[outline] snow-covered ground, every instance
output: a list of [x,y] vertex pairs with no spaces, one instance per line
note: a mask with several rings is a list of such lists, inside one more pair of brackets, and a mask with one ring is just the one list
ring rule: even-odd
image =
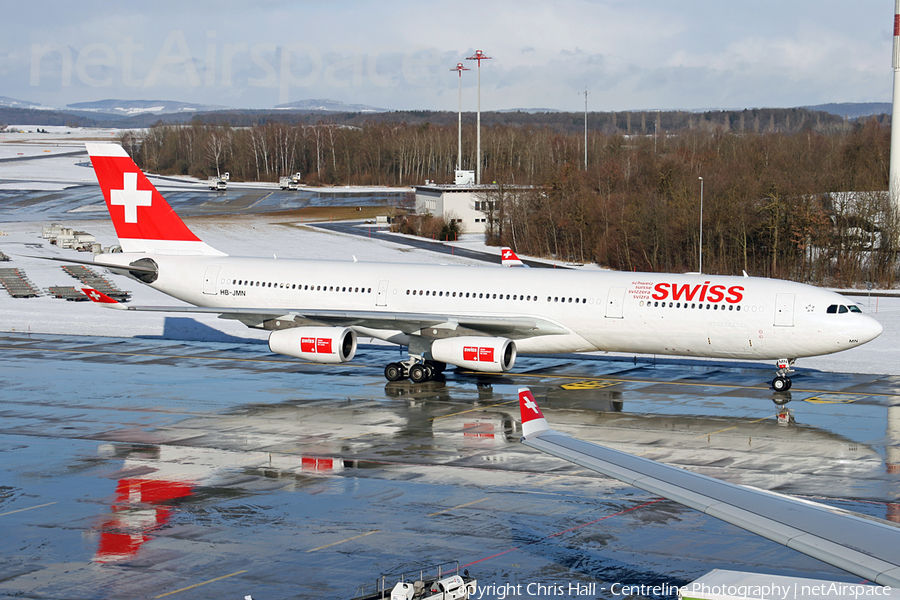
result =
[[[0,331],[124,337],[165,337],[215,341],[239,339],[265,340],[268,333],[247,328],[238,322],[201,315],[173,315],[114,311],[83,302],[69,302],[47,296],[31,299],[13,299],[0,290]],[[189,226],[207,243],[232,255],[349,260],[355,259],[376,262],[446,264],[480,264],[473,260],[411,248],[402,244],[284,224],[269,216],[262,214],[211,218],[187,219]],[[862,310],[882,322],[885,332],[872,343],[837,354],[800,360],[796,366],[831,371],[885,374],[896,373],[900,355],[900,297],[852,297]],[[80,285],[63,271],[60,264],[22,256],[31,254],[90,259],[89,255],[52,246],[41,237],[42,222],[0,223],[0,250],[13,258],[12,262],[0,263],[0,267],[21,268],[37,287]],[[0,164],[0,180],[16,179],[7,184],[29,189],[54,182],[95,180],[91,169],[76,165],[87,158],[70,156]],[[133,292],[132,303],[138,305],[175,305],[178,301],[125,277],[109,275],[119,288]],[[63,222],[65,226],[92,233],[103,246],[115,245],[117,241],[111,222],[107,220],[72,221]],[[21,148],[41,134],[0,134],[0,157],[9,156],[10,147]],[[499,249],[485,247],[482,236],[472,235],[460,238],[458,246],[499,253]],[[115,130],[78,130],[86,138],[97,139],[105,135],[113,139]],[[29,152],[43,151],[47,147],[39,144]],[[79,141],[64,149],[68,151],[81,146]],[[55,137],[69,137],[64,128]],[[23,136],[8,144],[8,136]]]

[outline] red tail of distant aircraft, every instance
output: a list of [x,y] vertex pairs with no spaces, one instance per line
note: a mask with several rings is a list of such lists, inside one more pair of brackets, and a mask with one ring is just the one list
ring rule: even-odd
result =
[[501,250],[501,264],[505,267],[528,267],[519,258],[511,248],[503,247]]

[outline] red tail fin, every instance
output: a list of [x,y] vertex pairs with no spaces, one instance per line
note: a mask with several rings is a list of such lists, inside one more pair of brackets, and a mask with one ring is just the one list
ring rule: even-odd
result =
[[518,392],[519,394],[520,412],[522,420],[522,433],[526,437],[551,429],[537,404],[532,393],[529,388],[519,388]]
[[126,307],[114,299],[93,288],[85,287],[87,288],[82,288],[82,292],[92,301],[106,307],[120,309],[126,309]]
[[525,267],[524,263],[523,263],[512,249],[504,246],[501,251],[501,265],[507,267]]
[[222,254],[207,245],[194,235],[119,144],[87,143],[86,146],[111,217],[124,252],[149,252],[179,254]]

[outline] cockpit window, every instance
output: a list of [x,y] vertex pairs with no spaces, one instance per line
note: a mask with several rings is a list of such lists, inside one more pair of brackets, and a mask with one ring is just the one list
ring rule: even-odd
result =
[[848,306],[842,305],[829,305],[826,311],[829,314],[844,314],[849,312],[858,313],[862,312],[857,305],[852,305]]

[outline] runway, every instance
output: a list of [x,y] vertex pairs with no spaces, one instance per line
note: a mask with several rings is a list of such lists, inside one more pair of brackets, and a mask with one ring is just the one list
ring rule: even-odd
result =
[[363,345],[352,363],[318,366],[270,354],[264,343],[225,343],[0,333],[0,451],[0,517],[5,549],[0,555],[0,597],[65,598],[349,598],[383,572],[414,571],[418,566],[455,560],[477,577],[485,598],[499,598],[496,586],[533,584],[528,597],[559,597],[554,586],[598,582],[597,597],[615,597],[611,585],[680,585],[717,567],[854,582],[854,577],[798,553],[659,498],[532,451],[518,443],[517,387],[531,385],[553,426],[572,435],[732,481],[809,497],[870,515],[900,521],[900,413],[900,381],[897,377],[799,370],[789,397],[767,389],[771,370],[740,363],[571,356],[521,357],[513,374],[487,376],[449,369],[444,380],[417,385],[384,381],[382,367],[399,355],[396,348]]

